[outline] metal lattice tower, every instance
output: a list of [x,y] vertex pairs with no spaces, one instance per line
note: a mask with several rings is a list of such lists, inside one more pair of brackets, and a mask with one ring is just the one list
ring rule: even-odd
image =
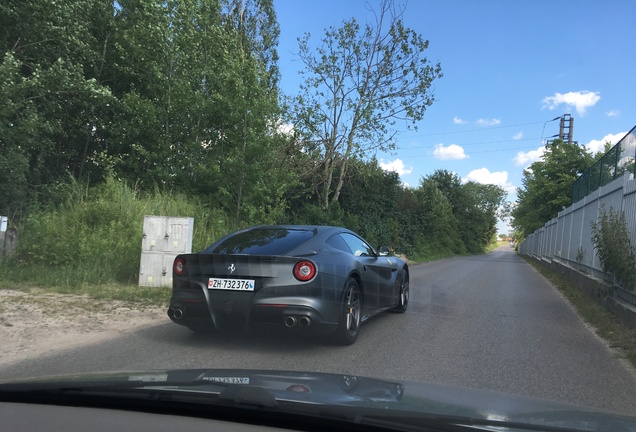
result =
[[560,119],[559,139],[570,144],[573,142],[573,127],[574,121],[573,117],[569,114],[564,114]]

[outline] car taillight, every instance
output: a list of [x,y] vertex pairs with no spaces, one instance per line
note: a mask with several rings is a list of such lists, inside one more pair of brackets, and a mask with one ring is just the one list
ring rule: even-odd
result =
[[310,261],[301,261],[296,263],[293,270],[293,273],[296,279],[303,282],[311,280],[316,274],[316,267],[314,263]]
[[173,270],[176,275],[180,276],[184,273],[185,269],[185,261],[183,258],[177,257],[174,262],[173,266]]

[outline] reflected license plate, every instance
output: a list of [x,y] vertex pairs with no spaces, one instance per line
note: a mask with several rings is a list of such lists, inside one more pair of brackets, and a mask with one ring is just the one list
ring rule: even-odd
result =
[[209,278],[208,285],[208,289],[226,290],[247,291],[254,291],[255,284],[254,280],[235,279],[221,278]]
[[203,377],[202,380],[204,381],[208,381],[227,384],[249,384],[250,382],[250,378],[248,377]]

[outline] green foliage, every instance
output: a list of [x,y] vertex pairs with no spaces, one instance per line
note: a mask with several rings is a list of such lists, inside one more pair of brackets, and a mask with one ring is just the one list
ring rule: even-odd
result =
[[113,14],[112,4],[87,0],[71,0],[63,2],[48,0],[26,2],[10,0],[3,3],[0,14],[0,96],[3,102],[0,112],[0,151],[3,160],[0,164],[12,166],[7,182],[0,182],[0,203],[0,212],[21,213],[29,207],[24,201],[38,198],[47,184],[57,181],[71,172],[76,178],[89,177],[91,168],[88,164],[88,154],[99,140],[100,117],[113,101],[110,89],[100,82],[102,42],[108,33],[108,20]]
[[[491,238],[496,234],[496,226],[499,210],[504,204],[506,193],[501,187],[493,185],[484,185],[472,182],[462,183],[460,178],[454,173],[444,170],[437,170],[436,172],[422,180],[421,188],[435,188],[444,196],[451,213],[456,224],[452,231],[447,226],[444,230],[449,241],[448,245],[453,247],[453,253],[479,253],[491,242]],[[439,229],[434,229],[434,233],[439,233]],[[442,219],[445,215],[439,215]]]
[[518,189],[518,196],[517,205],[512,212],[513,220],[512,224],[517,231],[521,232],[524,237],[530,234],[542,226],[551,219],[557,216],[558,212],[571,204],[572,186],[578,176],[593,164],[594,158],[584,147],[559,140],[555,140],[548,146],[540,161],[534,162],[528,169],[524,170],[522,181],[522,187]]
[[[279,31],[272,0],[119,0],[113,3],[90,0],[6,0],[0,6],[0,214],[8,214],[21,233],[18,249],[9,266],[2,264],[1,277],[75,289],[87,284],[136,283],[139,264],[143,215],[189,216],[195,219],[193,248],[199,251],[227,232],[246,225],[285,223],[331,224],[351,228],[376,246],[385,245],[400,253],[419,259],[483,251],[493,234],[503,192],[495,186],[464,184],[452,173],[436,172],[415,189],[402,186],[397,173],[386,173],[370,155],[372,150],[392,148],[394,122],[400,118],[414,127],[434,100],[431,89],[442,70],[423,56],[429,43],[404,25],[392,2],[382,2],[377,24],[361,25],[353,19],[327,31],[321,46],[312,52],[308,36],[301,40],[301,55],[308,73],[293,111],[280,102],[277,46]],[[341,89],[323,99],[321,79],[327,77]],[[284,112],[294,121],[294,136],[279,131]],[[335,110],[341,113],[336,121],[323,114]]]
[[619,213],[610,208],[609,213],[602,208],[597,222],[592,222],[592,240],[604,271],[613,274],[625,289],[634,290],[636,281],[636,255],[633,247],[630,242],[629,232],[627,226],[624,213]]
[[582,246],[579,246],[577,250],[577,253],[575,258],[577,263],[579,264],[582,263],[583,260],[585,256],[584,250]]
[[345,186],[342,191],[340,206],[349,217],[343,222],[362,235],[375,246],[384,245],[389,245],[397,250],[401,249],[396,207],[401,188],[399,176],[393,172],[384,172],[375,159],[367,163],[355,159],[351,164],[350,172],[345,181]]
[[294,99],[291,117],[302,146],[319,156],[320,181],[316,182],[316,194],[319,204],[326,208],[339,200],[350,161],[354,158],[366,158],[370,152],[379,149],[385,150],[393,148],[394,126],[397,121],[403,121],[407,126],[416,128],[416,123],[423,119],[425,111],[434,101],[431,87],[434,80],[442,76],[440,64],[431,64],[424,55],[429,43],[413,30],[404,26],[401,13],[397,12],[391,1],[382,1],[376,15],[376,23],[362,26],[353,18],[344,22],[340,28],[329,27],[318,48],[311,48],[309,33],[299,40],[299,56],[305,67],[301,93]]
[[417,204],[415,218],[419,222],[417,226],[419,232],[416,238],[415,248],[429,254],[435,253],[450,254],[462,254],[466,252],[466,248],[461,239],[458,226],[459,222],[453,213],[452,206],[448,198],[438,187],[434,182],[423,180],[419,189],[415,191],[415,195]]
[[136,283],[140,264],[142,227],[144,215],[195,217],[192,248],[199,251],[232,229],[222,212],[208,209],[197,200],[182,195],[159,190],[147,193],[136,190],[119,181],[109,180],[104,184],[89,188],[77,183],[60,185],[56,194],[67,197],[60,205],[31,214],[20,228],[21,235],[16,253],[12,260],[12,276],[36,281],[44,286],[49,285],[116,282],[123,283]]
[[285,171],[275,171],[280,141],[270,128],[278,118],[276,48],[278,25],[265,26],[276,22],[271,1],[262,1],[195,2],[180,0],[165,2],[150,0],[124,0],[114,19],[117,27],[113,51],[116,79],[115,93],[120,96],[119,114],[110,131],[116,144],[110,152],[116,173],[131,181],[140,181],[143,188],[158,182],[167,187],[177,187],[184,192],[214,199],[239,223],[241,219],[253,220],[268,211],[281,208],[280,198],[285,191]]
[[0,5],[0,110],[0,213],[25,216],[33,204],[46,203],[49,186],[71,177],[82,182],[99,185],[108,175],[124,179],[149,192],[156,184],[215,201],[239,223],[241,219],[253,220],[285,209],[282,197],[288,192],[289,170],[280,170],[280,148],[286,144],[273,129],[279,118],[277,52],[278,31],[272,0],[169,0],[119,0],[116,4],[91,0],[8,1]]

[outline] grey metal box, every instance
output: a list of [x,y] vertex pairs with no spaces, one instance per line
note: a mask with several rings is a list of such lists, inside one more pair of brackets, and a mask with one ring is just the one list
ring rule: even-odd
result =
[[181,253],[191,253],[192,247],[192,239],[194,219],[185,217],[145,216],[142,240],[142,250],[139,277],[139,286],[150,287],[161,287],[172,286],[172,265],[175,257]]

